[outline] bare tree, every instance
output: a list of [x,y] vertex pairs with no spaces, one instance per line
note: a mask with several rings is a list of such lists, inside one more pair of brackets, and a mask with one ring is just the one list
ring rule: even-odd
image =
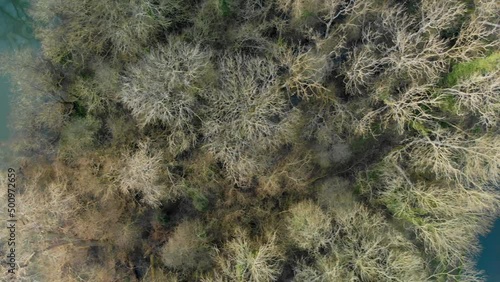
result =
[[314,97],[325,97],[324,93],[327,89],[321,84],[326,74],[327,60],[326,56],[322,56],[316,52],[311,50],[298,54],[294,54],[290,49],[282,52],[281,59],[283,64],[289,68],[289,74],[285,80],[284,86],[290,94],[295,94],[302,98],[307,99]]
[[125,75],[123,88],[120,94],[120,99],[126,106],[132,110],[132,114],[138,121],[141,127],[151,123],[160,122],[167,126],[171,132],[167,139],[170,151],[176,155],[194,144],[196,137],[193,121],[199,108],[198,97],[203,90],[206,76],[210,70],[210,53],[199,46],[193,46],[174,39],[166,46],[155,49],[140,62],[130,67]]
[[500,71],[497,70],[485,75],[480,74],[476,74],[459,82],[451,88],[443,89],[442,94],[451,96],[456,105],[456,113],[460,115],[465,115],[471,112],[480,117],[480,123],[490,128],[496,128],[500,111]]
[[403,134],[409,126],[421,131],[425,130],[425,126],[431,125],[444,118],[434,112],[428,110],[439,108],[443,103],[443,96],[433,96],[432,85],[428,84],[423,85],[413,84],[402,90],[397,97],[385,95],[379,98],[383,101],[384,105],[378,108],[368,112],[359,120],[356,127],[356,131],[361,134],[371,133],[371,125],[376,122],[380,122],[386,128],[395,123],[399,133]]
[[496,38],[498,38],[500,28],[498,16],[500,12],[500,5],[497,1],[491,0],[481,0],[475,2],[476,6],[472,14],[470,19],[461,30],[455,43],[449,51],[450,56],[454,59],[460,61],[469,61],[475,58],[482,57],[490,50],[499,47],[500,41]]
[[324,24],[326,29],[325,34],[325,38],[329,35],[335,20],[342,16],[353,14],[349,20],[350,22],[354,22],[355,18],[363,16],[371,10],[373,3],[366,1],[342,0],[316,0],[312,1],[300,0],[279,0],[278,4],[281,10],[288,12],[291,14],[293,20],[298,21],[308,16],[313,16],[318,21]]
[[352,95],[361,95],[365,93],[368,86],[372,84],[376,75],[380,70],[384,62],[376,54],[374,45],[363,45],[362,47],[357,47],[348,54],[348,63],[344,64],[343,69],[345,77],[344,81],[347,91]]
[[500,138],[494,135],[488,134],[474,138],[461,132],[451,132],[450,130],[436,129],[430,135],[413,137],[406,140],[401,148],[390,153],[387,158],[395,162],[401,162],[409,159],[408,165],[416,171],[424,173],[429,172],[435,174],[438,179],[444,179],[453,180],[457,183],[467,187],[471,185],[479,189],[485,185],[492,182],[497,183],[499,177],[497,172],[500,166],[500,153],[499,146]]
[[383,7],[380,14],[379,13],[380,26],[383,31],[389,34],[392,38],[396,37],[397,33],[404,31],[414,30],[418,23],[416,19],[408,14],[404,5],[400,4],[392,5],[392,7],[390,3],[386,3]]
[[301,138],[313,141],[313,140],[317,141],[321,144],[327,146],[342,139],[340,136],[346,137],[352,133],[352,126],[357,121],[353,111],[347,103],[343,103],[339,98],[333,97],[327,104],[320,100],[313,104],[309,104],[303,115],[307,118],[301,130]]
[[201,79],[209,66],[210,53],[204,50],[199,46],[192,46],[174,39],[166,46],[155,49],[136,65],[130,67],[124,78],[125,83],[120,98],[123,103],[132,110],[132,114],[139,120],[142,126],[158,121],[176,127],[187,126],[195,114],[196,96],[201,90]]
[[339,25],[329,34],[327,34],[324,36],[317,32],[313,32],[310,36],[316,43],[317,49],[319,53],[327,55],[327,58],[334,58],[342,55],[346,46],[347,37],[346,33],[347,33],[345,25]]
[[421,16],[420,21],[420,32],[439,32],[448,29],[454,25],[457,25],[457,19],[462,16],[466,13],[466,4],[460,1],[452,0],[453,1],[424,0],[422,0],[420,6],[420,12]]
[[73,276],[68,274],[66,266],[79,262],[85,261],[87,248],[91,246],[100,246],[102,242],[95,238],[87,238],[89,227],[96,221],[87,221],[87,233],[75,233],[75,228],[86,208],[83,192],[71,186],[71,176],[62,171],[54,170],[49,165],[40,163],[28,170],[23,178],[23,187],[18,187],[19,193],[16,198],[17,206],[22,208],[16,210],[17,230],[16,245],[21,247],[16,247],[17,252],[16,256],[19,263],[16,280],[21,281],[45,280],[60,281],[63,277]]
[[[302,263],[295,269],[295,281],[327,281],[348,280],[371,281],[426,281],[427,272],[424,268],[424,262],[413,244],[389,225],[381,215],[372,213],[365,207],[357,203],[352,202],[348,205],[338,206],[334,211],[334,223],[333,235],[327,249],[328,253],[324,256],[319,256],[313,266],[308,266]],[[349,193],[348,191],[344,191],[338,194]]]
[[387,105],[377,110],[382,110],[386,107],[386,111],[382,118],[384,124],[387,126],[390,120],[396,122],[398,131],[402,134],[405,130],[405,126],[417,123],[422,125],[442,119],[438,115],[428,110],[438,108],[442,102],[440,97],[433,97],[432,92],[431,85],[428,84],[424,85],[412,85],[402,91],[399,96],[394,100],[390,96],[384,101]]
[[[167,27],[170,23],[170,19],[164,18],[163,13],[175,11],[173,3],[159,5],[152,1],[139,1],[135,0],[124,3],[117,1],[108,1],[104,2],[92,0],[78,1],[44,0],[36,0],[33,5],[32,14],[39,23],[36,30],[36,35],[41,39],[43,55],[57,63],[69,58],[75,62],[83,62],[92,54],[107,53],[114,58],[127,59],[134,59],[144,46],[155,38],[155,34],[162,26]],[[107,49],[110,43],[113,48]]]
[[318,14],[319,18],[325,23],[326,27],[325,34],[329,34],[332,25],[337,18],[346,14],[353,10],[355,5],[363,1],[356,1],[348,0],[350,1],[342,0],[329,0],[325,1],[321,1],[322,3],[316,7],[320,7]]
[[203,122],[203,130],[206,141],[205,148],[225,164],[226,169],[231,177],[237,181],[249,178],[261,169],[264,162],[256,161],[262,155],[256,152],[260,150],[266,150],[275,148],[293,137],[293,127],[300,116],[298,110],[290,111],[286,97],[279,90],[277,78],[277,66],[272,62],[240,55],[222,60],[221,65],[221,88],[207,95],[208,104],[207,117]]
[[399,77],[408,78],[413,82],[424,81],[435,82],[440,78],[440,74],[444,71],[447,65],[446,58],[446,41],[442,40],[436,35],[422,35],[418,33],[414,33],[398,28],[393,34],[393,42],[394,46],[387,49],[384,59],[389,66],[386,72],[395,74]]
[[[449,26],[455,17],[461,13],[463,6],[459,5],[454,7],[446,12],[446,6],[442,7],[439,1],[427,1],[421,8],[422,17],[419,21],[415,18],[407,13],[404,5],[396,5],[392,7],[385,7],[380,16],[379,32],[386,38],[390,40],[389,42],[379,42],[378,48],[381,53],[381,61],[386,65],[385,72],[392,75],[415,82],[435,82],[440,78],[440,74],[446,70],[447,64],[447,41],[443,39],[439,38],[439,34],[425,32],[429,29],[443,29]],[[371,33],[365,32],[364,39]],[[373,42],[373,40],[368,40],[368,42]],[[439,6],[434,8],[435,4]],[[371,37],[377,40],[377,37]]]
[[[488,229],[489,222],[500,212],[500,195],[497,191],[482,188],[472,189],[462,184],[448,180],[427,182],[427,181],[415,181],[401,163],[395,163],[390,158],[379,167],[378,180],[374,185],[378,187],[371,191],[378,202],[383,203],[396,218],[407,224],[417,237],[424,244],[425,252],[430,256],[436,257],[441,263],[446,264],[452,269],[461,265],[470,259],[470,255],[478,252],[477,233],[484,234]],[[451,270],[447,267],[445,271]]]

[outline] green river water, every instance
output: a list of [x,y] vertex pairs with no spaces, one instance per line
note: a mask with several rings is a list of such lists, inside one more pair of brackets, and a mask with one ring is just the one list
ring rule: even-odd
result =
[[[32,30],[29,19],[26,13],[27,8],[29,5],[29,1],[23,0],[0,0],[0,53],[5,54],[22,48],[26,48],[30,47],[34,48],[38,48],[38,43],[33,36]],[[7,140],[10,134],[7,124],[10,111],[10,96],[12,95],[10,91],[10,86],[8,78],[4,76],[0,76],[0,140],[4,141]]]
[[[0,54],[7,54],[17,49],[26,48],[38,48],[39,44],[33,37],[29,19],[26,13],[27,8],[30,2],[26,0],[0,0]],[[485,271],[489,282],[500,282],[500,220],[497,220],[496,224],[489,235],[481,239],[483,250],[478,260],[478,268]],[[10,134],[8,127],[8,118],[11,111],[19,111],[23,109],[11,109],[9,101],[12,94],[9,89],[10,89],[8,78],[0,76],[0,144],[4,142],[9,138]],[[1,164],[2,167],[7,164]]]

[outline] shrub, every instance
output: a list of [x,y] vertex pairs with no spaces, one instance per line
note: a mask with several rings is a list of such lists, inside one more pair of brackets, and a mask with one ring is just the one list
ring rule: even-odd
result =
[[75,118],[66,125],[61,133],[59,156],[68,160],[75,159],[83,153],[96,145],[96,135],[101,125],[101,122],[90,115],[84,118],[80,117]]
[[101,61],[92,62],[91,69],[92,73],[76,77],[69,89],[72,96],[79,100],[78,102],[85,108],[87,112],[96,115],[110,110],[110,104],[114,101],[118,91],[119,91],[119,77],[118,70],[112,67],[112,66]]
[[318,205],[330,212],[337,210],[344,210],[348,208],[354,201],[352,191],[349,191],[350,187],[350,183],[347,179],[339,177],[332,177],[325,179],[320,185],[316,197]]
[[151,152],[150,144],[146,142],[139,143],[139,149],[132,154],[125,155],[123,160],[124,164],[119,173],[118,180],[119,186],[121,191],[127,194],[129,193],[140,194],[142,198],[141,202],[153,207],[158,207],[163,199],[167,197],[176,197],[175,189],[171,195],[167,194],[167,187],[159,182],[162,169],[162,156],[160,152]]
[[110,232],[108,240],[112,241],[115,246],[121,250],[121,252],[117,252],[119,255],[122,252],[131,251],[137,246],[137,242],[140,242],[141,234],[141,230],[139,226],[130,222],[119,222],[108,227]]
[[291,152],[282,158],[276,159],[268,172],[259,176],[259,185],[257,188],[258,195],[264,197],[268,196],[275,197],[280,197],[284,191],[305,192],[310,183],[310,179],[313,174],[314,168],[311,158],[310,152],[305,148],[296,145]]
[[326,256],[322,256],[317,259],[314,265],[309,265],[303,261],[300,261],[294,269],[294,281],[298,282],[303,281],[351,281],[356,279],[352,272],[351,273],[345,269],[341,266],[339,261]]
[[499,69],[500,59],[500,52],[496,52],[492,54],[483,58],[479,58],[468,62],[465,62],[454,65],[452,70],[445,78],[445,85],[449,87],[453,87],[460,81],[465,81],[473,76],[478,75],[484,75],[495,71]]
[[286,219],[286,226],[288,233],[288,235],[293,243],[297,246],[305,250],[315,253],[322,247],[324,247],[331,239],[332,234],[331,225],[331,218],[323,212],[321,208],[311,201],[304,201],[293,205],[290,209],[290,214]]
[[201,222],[197,221],[184,221],[175,228],[173,233],[169,238],[166,244],[162,247],[161,256],[162,262],[168,267],[185,271],[205,270],[209,268],[211,264],[210,255],[210,247],[206,232],[203,227]]
[[[230,53],[234,52],[236,53],[240,52],[244,52],[252,54],[258,54],[263,55],[274,52],[273,46],[271,41],[267,38],[264,35],[269,26],[265,24],[247,24],[239,26],[233,28],[226,33],[228,37],[227,40],[232,44],[223,47],[226,47]],[[250,2],[244,1],[248,4]]]
[[179,280],[178,275],[175,273],[171,272],[167,272],[163,270],[160,268],[156,268],[150,267],[147,272],[145,276],[141,279],[141,281],[146,282],[178,282]]
[[249,240],[248,236],[241,232],[239,232],[234,239],[226,243],[222,252],[218,253],[215,259],[220,272],[215,274],[226,282],[226,280],[243,282],[244,281],[258,282],[275,281],[281,272],[281,265],[282,257],[281,253],[276,245],[276,235],[272,235],[267,242],[261,245],[255,243]]
[[350,150],[349,145],[343,140],[333,131],[331,127],[327,126],[320,126],[316,132],[315,136],[317,140],[316,146],[314,146],[314,150],[316,155],[315,161],[323,168],[332,166],[332,165],[344,163],[350,159],[352,154]]
[[196,15],[193,19],[193,27],[187,32],[187,36],[195,42],[206,43],[212,45],[219,46],[227,44],[227,34],[224,32],[227,27],[228,21],[220,12],[219,7],[219,0],[202,1],[203,2],[197,11]]
[[192,204],[196,210],[201,211],[199,212],[205,211],[207,210],[209,203],[209,201],[205,195],[200,189],[193,187],[186,187],[186,192],[187,196],[191,199]]
[[112,144],[117,146],[122,145],[129,146],[134,143],[135,139],[139,134],[139,131],[135,121],[131,116],[125,115],[115,114],[117,115],[110,115],[106,122],[106,126],[109,131],[111,135],[112,141],[111,139]]

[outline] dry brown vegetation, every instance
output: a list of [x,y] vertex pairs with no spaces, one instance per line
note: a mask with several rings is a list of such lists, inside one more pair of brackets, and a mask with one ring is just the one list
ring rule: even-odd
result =
[[14,139],[10,142],[14,157],[10,166],[20,167],[18,195],[19,242],[17,275],[0,278],[9,281],[273,281],[484,281],[473,265],[478,248],[478,235],[487,233],[492,222],[500,213],[499,65],[499,4],[493,0],[464,1],[413,0],[409,1],[277,0],[116,1],[36,0],[31,8],[42,47],[40,54],[24,51],[2,59],[2,71],[11,74],[15,91],[13,121]]

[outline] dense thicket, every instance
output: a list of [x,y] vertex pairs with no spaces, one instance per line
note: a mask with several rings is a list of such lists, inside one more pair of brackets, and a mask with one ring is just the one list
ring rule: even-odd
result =
[[500,141],[499,134],[500,98],[499,3],[493,0],[416,0],[402,1],[310,0],[141,0],[119,1],[79,0],[35,0],[31,8],[42,53],[20,52],[3,61],[3,69],[12,75],[17,95],[14,100],[17,109],[12,118],[16,134],[12,148],[22,169],[19,194],[19,267],[15,281],[455,281],[484,281],[474,267],[478,235],[485,234],[500,211]]

